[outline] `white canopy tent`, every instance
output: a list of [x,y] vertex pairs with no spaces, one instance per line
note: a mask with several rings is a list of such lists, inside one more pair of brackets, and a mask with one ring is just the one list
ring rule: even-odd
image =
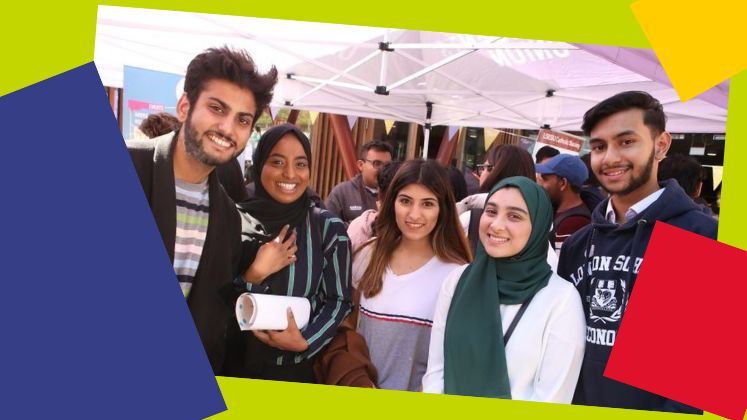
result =
[[247,49],[262,69],[275,65],[281,73],[272,106],[416,123],[429,128],[436,125],[534,129],[547,125],[556,130],[579,130],[584,112],[602,99],[626,90],[648,91],[665,105],[669,131],[691,133],[723,133],[725,129],[728,82],[686,103],[680,102],[653,53],[646,50],[479,36],[240,17],[100,6],[95,44],[95,62],[105,86],[122,87],[123,65],[183,74],[189,61],[205,48],[226,44]]

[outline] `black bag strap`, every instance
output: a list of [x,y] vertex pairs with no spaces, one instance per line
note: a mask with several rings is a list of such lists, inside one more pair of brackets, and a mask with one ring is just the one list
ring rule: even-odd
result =
[[526,309],[529,305],[534,296],[532,296],[526,301],[522,304],[512,321],[504,335],[504,346],[507,345],[508,341],[512,334],[516,326],[523,315]]

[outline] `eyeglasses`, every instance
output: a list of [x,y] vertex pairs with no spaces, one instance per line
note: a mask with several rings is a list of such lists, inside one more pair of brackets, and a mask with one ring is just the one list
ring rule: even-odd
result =
[[494,166],[495,165],[489,164],[476,164],[478,173],[482,173],[483,171],[487,171],[489,172],[493,170]]
[[384,165],[388,163],[389,163],[389,161],[373,160],[364,159],[364,161],[370,163],[375,169],[379,169],[380,168]]

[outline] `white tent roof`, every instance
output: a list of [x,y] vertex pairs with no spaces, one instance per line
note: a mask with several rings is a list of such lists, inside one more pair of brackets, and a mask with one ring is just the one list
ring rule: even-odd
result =
[[605,98],[624,90],[645,90],[663,102],[669,119],[668,130],[675,132],[725,132],[727,82],[696,98],[682,104],[652,52],[643,50],[481,36],[377,28],[100,6],[96,38],[95,61],[105,86],[122,86],[123,65],[182,74],[193,57],[206,48],[226,44],[247,49],[262,70],[275,64],[281,75],[272,106],[419,123],[426,123],[430,102],[432,125],[470,126],[536,129],[546,124],[557,130],[579,130],[584,111]]

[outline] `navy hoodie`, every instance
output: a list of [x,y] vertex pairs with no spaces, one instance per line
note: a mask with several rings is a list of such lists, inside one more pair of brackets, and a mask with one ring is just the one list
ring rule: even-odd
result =
[[[640,214],[620,225],[607,221],[605,215],[608,199],[600,203],[592,214],[592,223],[578,231],[563,243],[557,271],[559,275],[575,285],[580,294],[587,323],[586,348],[581,372],[573,403],[587,405],[650,410],[699,413],[700,411],[665,398],[604,377],[603,373],[647,247],[656,220],[714,239],[717,235],[717,222],[705,214],[674,180],[669,179],[659,184],[665,188],[661,196]],[[660,323],[665,327],[661,320],[651,320]]]

